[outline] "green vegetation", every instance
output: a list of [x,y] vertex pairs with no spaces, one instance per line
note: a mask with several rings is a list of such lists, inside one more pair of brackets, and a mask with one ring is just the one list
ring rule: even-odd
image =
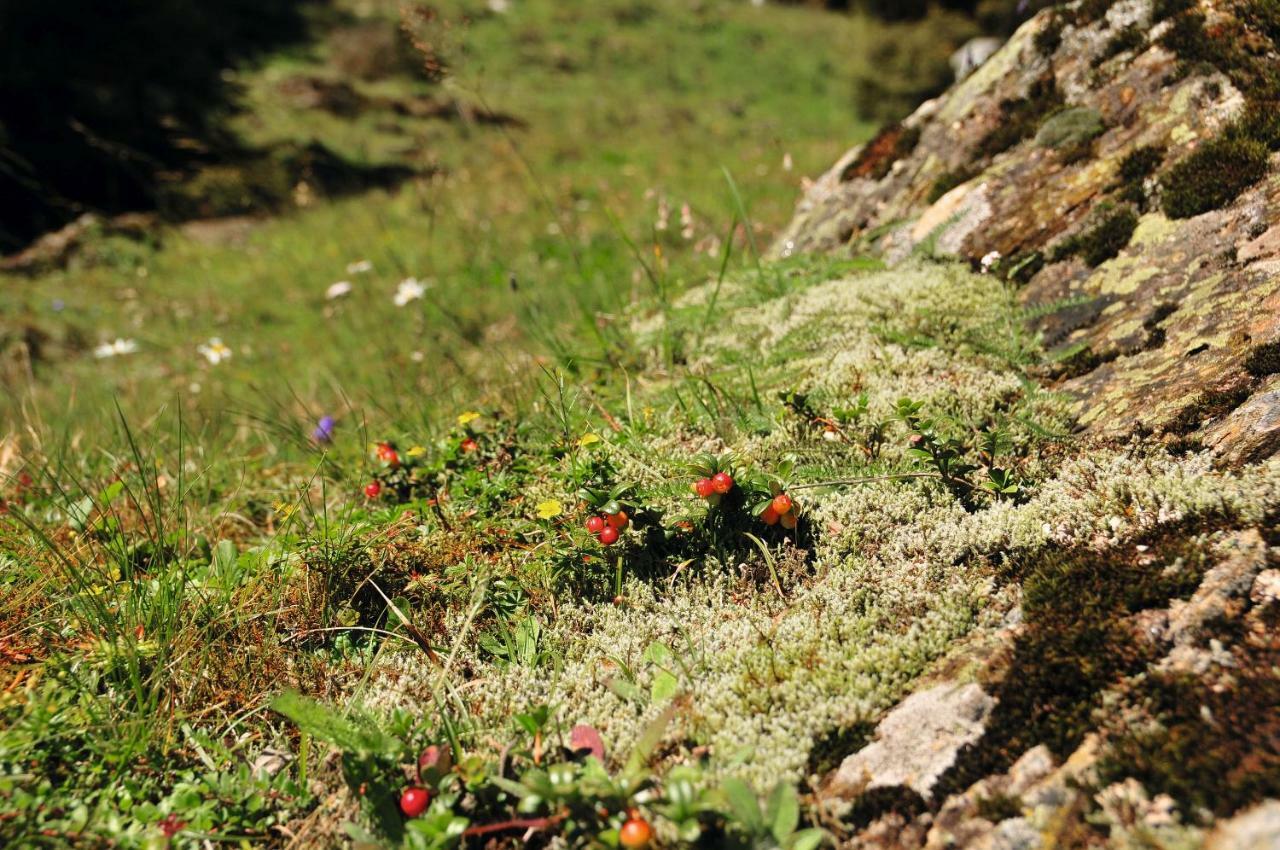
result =
[[1001,104],[1002,120],[983,140],[975,153],[981,157],[994,157],[1022,141],[1035,135],[1045,120],[1063,108],[1063,101],[1051,74],[1035,82],[1026,97],[1007,100]]
[[1227,135],[1206,142],[1188,156],[1176,163],[1161,176],[1163,211],[1171,218],[1186,218],[1221,208],[1232,201],[1266,174],[1269,166],[1269,158],[1266,146],[1255,140]]
[[1138,223],[1138,215],[1127,205],[1116,207],[1099,207],[1098,221],[1086,230],[1064,240],[1054,248],[1051,258],[1055,262],[1077,254],[1090,266],[1096,266],[1117,256],[1129,243]]
[[[792,209],[800,182],[872,130],[850,112],[878,25],[809,8],[674,0],[443,2],[426,11],[392,1],[343,3],[310,42],[225,75],[241,89],[229,130],[248,147],[243,159],[202,162],[166,196],[184,215],[238,214],[160,229],[100,220],[74,246],[0,285],[0,845],[159,847],[211,844],[446,848],[535,844],[813,849],[887,807],[923,810],[918,795],[863,794],[844,821],[822,810],[812,791],[888,711],[972,636],[1004,630],[1019,605],[1026,616],[1007,659],[983,681],[1001,700],[990,729],[946,782],[976,779],[1043,742],[1062,758],[1097,726],[1093,712],[1155,657],[1131,620],[1194,591],[1223,529],[1254,526],[1280,511],[1280,469],[1219,470],[1150,441],[1119,447],[1075,442],[1070,403],[1036,382],[1051,366],[1027,319],[1055,308],[1024,306],[1013,284],[1044,257],[1019,255],[983,274],[926,250],[890,269],[872,258],[802,256],[767,263],[761,249]],[[1167,735],[1107,730],[1109,741],[1188,807],[1207,772],[1239,764],[1242,749],[1219,737],[1185,777],[1167,767],[1203,729],[1173,698],[1158,704]],[[1032,137],[1063,104],[1049,80],[1005,109],[986,156]],[[1092,264],[1116,255],[1134,232],[1135,213],[1117,206],[1070,248]],[[919,139],[897,124],[871,143],[854,171],[884,175]],[[1245,681],[1221,709],[1270,710],[1275,688]],[[1233,809],[1273,787],[1270,765],[1261,784],[1222,779]],[[979,806],[991,818],[1018,814],[1019,800],[989,796]],[[1131,183],[1155,171],[1161,157],[1146,155],[1121,169]],[[1261,650],[1245,672],[1261,680],[1276,661]],[[1269,373],[1274,353],[1260,346],[1247,368]],[[1235,396],[1206,396],[1195,414],[1220,410]],[[1262,723],[1248,743],[1261,747],[1276,731]]]

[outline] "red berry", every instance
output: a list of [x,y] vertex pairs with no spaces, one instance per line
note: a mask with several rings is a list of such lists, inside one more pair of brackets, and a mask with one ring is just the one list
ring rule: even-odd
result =
[[711,480],[713,486],[714,492],[721,494],[725,494],[733,488],[734,482],[731,476],[724,472],[720,472],[715,474]]
[[629,519],[625,511],[618,511],[618,512],[608,516],[607,521],[608,525],[619,530],[625,529],[628,524]]
[[378,481],[372,481],[365,486],[363,491],[365,496],[370,499],[375,499],[379,497],[383,486]]
[[648,846],[653,836],[653,831],[648,822],[641,818],[633,816],[624,822],[619,832],[619,844],[628,850],[639,850]]
[[704,478],[697,481],[693,486],[695,491],[698,496],[704,499],[712,495],[715,491],[714,485],[709,478]]
[[760,519],[767,525],[771,526],[777,524],[779,520],[779,514],[770,503],[761,514]]
[[798,518],[794,512],[789,512],[789,513],[781,515],[780,520],[782,527],[790,530],[795,529],[798,523]]
[[792,499],[786,493],[775,496],[770,505],[779,516],[785,515],[791,512],[793,505]]
[[460,446],[462,453],[471,453],[478,450],[478,443],[472,438],[468,437],[461,442]]
[[597,515],[593,515],[586,520],[586,528],[592,535],[598,535],[606,526],[605,519]]
[[377,450],[377,456],[380,461],[384,462],[393,467],[398,466],[399,462],[398,454],[394,448],[388,443],[379,443]]
[[425,811],[430,801],[431,794],[429,790],[421,787],[410,787],[403,791],[399,802],[401,810],[407,818],[417,817]]
[[619,530],[611,526],[607,526],[599,532],[598,537],[599,541],[605,545],[611,545],[617,541],[619,537]]

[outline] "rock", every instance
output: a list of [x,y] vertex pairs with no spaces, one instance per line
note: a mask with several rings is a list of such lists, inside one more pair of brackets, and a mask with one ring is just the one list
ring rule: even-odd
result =
[[1255,579],[1250,595],[1251,600],[1256,604],[1264,606],[1280,602],[1280,570],[1270,568],[1259,573]]
[[[1280,161],[1272,154],[1271,174],[1205,214],[1171,220],[1159,208],[1165,184],[1178,165],[1241,117],[1255,92],[1238,58],[1213,66],[1164,48],[1159,39],[1172,22],[1158,19],[1149,0],[1123,1],[1039,12],[970,74],[901,123],[918,141],[873,172],[848,169],[856,150],[812,184],[773,251],[783,256],[808,251],[872,251],[892,263],[907,259],[924,243],[975,264],[990,252],[1000,252],[1005,270],[1020,267],[1020,298],[1044,315],[1036,323],[1050,348],[1075,355],[1048,375],[1069,398],[1082,430],[1103,440],[1152,439],[1177,447],[1208,448],[1224,467],[1253,463],[1280,452],[1280,181],[1273,176]],[[1252,4],[1198,3],[1215,33],[1229,33],[1263,63],[1274,63],[1277,39],[1242,11]],[[1120,208],[1140,215],[1122,250],[1048,259],[1054,247]]]
[[1172,602],[1168,627],[1169,635],[1176,647],[1188,647],[1198,645],[1206,625],[1226,618],[1237,611],[1248,597],[1258,575],[1266,565],[1267,546],[1255,528],[1232,535],[1220,545],[1225,557],[1207,572],[1190,600]]
[[829,784],[829,791],[836,796],[850,796],[882,788],[908,788],[927,801],[942,774],[953,765],[960,749],[980,738],[995,701],[976,684],[946,683],[913,694],[890,712],[877,727],[876,740],[844,760]]
[[1218,825],[1209,836],[1205,844],[1205,850],[1280,850],[1280,801],[1268,800]]
[[968,41],[952,54],[949,61],[955,77],[956,81],[962,80],[970,75],[991,57],[1004,44],[1002,39],[990,37],[975,37]]
[[154,234],[157,223],[155,216],[142,213],[127,213],[107,218],[90,213],[86,213],[57,231],[46,233],[20,252],[0,258],[0,272],[34,275],[65,267],[99,236],[122,236],[136,240],[148,238]]
[[1024,818],[1018,817],[1002,821],[984,837],[971,845],[974,850],[1037,850],[1043,846],[1043,840],[1038,830]]

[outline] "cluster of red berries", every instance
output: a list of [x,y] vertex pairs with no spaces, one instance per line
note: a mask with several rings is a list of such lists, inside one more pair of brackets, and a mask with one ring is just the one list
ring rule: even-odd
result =
[[702,478],[692,485],[695,492],[700,498],[707,499],[728,493],[734,487],[734,480],[730,475],[724,472],[719,472],[709,478]]
[[376,456],[379,461],[394,469],[400,465],[400,461],[398,453],[394,447],[388,442],[381,442],[377,444],[376,452]]
[[431,792],[427,789],[416,785],[405,789],[401,794],[399,803],[401,811],[406,817],[413,818],[422,814],[428,807],[431,797]]
[[786,493],[780,493],[769,503],[760,515],[760,519],[767,525],[781,524],[785,529],[793,529],[797,526],[798,518],[794,509],[795,507],[793,500]]
[[653,830],[650,824],[642,818],[637,810],[631,809],[628,813],[628,817],[620,829],[618,839],[620,845],[628,850],[641,850],[649,845],[653,837]]
[[622,530],[626,528],[629,522],[629,517],[617,501],[610,501],[603,506],[602,513],[590,516],[585,523],[586,529],[597,538],[600,543],[607,546],[616,543]]

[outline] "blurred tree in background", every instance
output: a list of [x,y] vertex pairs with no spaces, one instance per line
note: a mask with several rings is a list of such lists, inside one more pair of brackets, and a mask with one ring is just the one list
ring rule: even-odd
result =
[[219,129],[236,93],[226,69],[307,35],[303,7],[315,0],[115,0],[0,0],[0,250],[11,249],[89,209],[112,212],[153,207],[159,182],[236,144]]

